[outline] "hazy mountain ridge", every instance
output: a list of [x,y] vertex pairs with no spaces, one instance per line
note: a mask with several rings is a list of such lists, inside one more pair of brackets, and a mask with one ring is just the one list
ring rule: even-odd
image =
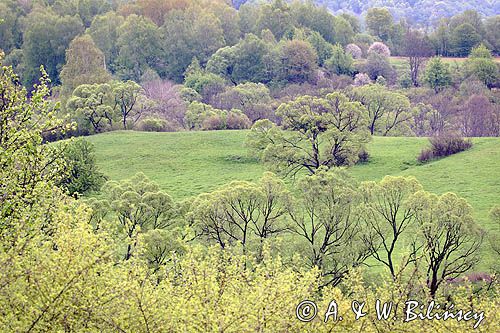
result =
[[[441,1],[429,0],[313,0],[316,4],[324,6],[334,12],[348,12],[363,16],[369,8],[376,7],[387,7],[396,19],[405,18],[411,22],[427,25],[434,23],[441,18],[453,16],[467,10],[473,9],[485,16],[492,16],[500,14],[500,1],[478,0],[467,1],[465,0],[445,0]],[[234,0],[233,3],[237,7],[246,2],[250,3],[263,2],[263,0]]]

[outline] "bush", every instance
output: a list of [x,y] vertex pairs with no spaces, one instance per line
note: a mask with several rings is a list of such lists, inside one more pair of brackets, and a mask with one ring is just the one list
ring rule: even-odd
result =
[[75,140],[68,145],[64,153],[64,158],[67,164],[67,173],[57,185],[66,190],[70,195],[83,194],[93,191],[98,191],[102,186],[106,179],[106,177],[99,171],[95,160],[94,151],[94,146],[87,140],[81,138]]
[[363,148],[359,151],[358,155],[358,159],[357,163],[361,164],[366,163],[369,161],[370,156],[368,152]]
[[152,118],[147,118],[142,120],[138,125],[138,129],[142,131],[153,132],[173,132],[178,130],[179,128],[177,127],[172,123],[164,119],[156,117],[150,117]]
[[418,157],[418,162],[424,163],[434,159],[440,158],[448,156],[470,149],[473,145],[471,141],[462,137],[453,135],[447,135],[443,136],[438,136],[430,138],[431,147],[423,150]]
[[366,85],[371,83],[371,80],[369,76],[365,73],[359,73],[355,75],[354,84],[354,86],[361,86]]

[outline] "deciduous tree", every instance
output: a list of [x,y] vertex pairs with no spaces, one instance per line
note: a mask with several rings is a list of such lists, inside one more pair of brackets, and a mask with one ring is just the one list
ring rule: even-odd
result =
[[[297,234],[306,245],[304,249],[306,257],[309,261],[308,265],[312,267],[316,266],[321,270],[325,285],[338,285],[351,269],[360,265],[370,256],[370,249],[361,241],[361,234],[365,232],[361,218],[360,204],[362,200],[356,182],[343,170],[337,169],[328,171],[324,168],[313,175],[304,177],[298,184],[299,191],[298,199],[290,209],[290,217],[292,221],[291,230]],[[299,250],[302,245],[298,245]]]
[[404,126],[406,121],[411,118],[410,102],[407,97],[399,93],[391,91],[379,84],[374,84],[358,87],[353,90],[353,99],[362,103],[366,108],[368,112],[369,123],[368,127],[371,134],[379,133],[386,136],[392,131]]
[[414,213],[414,218],[419,226],[419,234],[423,239],[423,254],[427,263],[425,268],[428,286],[431,297],[435,297],[438,288],[445,280],[456,278],[469,270],[477,263],[479,250],[483,237],[483,233],[472,217],[472,209],[466,200],[452,193],[446,193],[440,196],[421,191],[414,195],[411,201],[411,206]]
[[96,47],[92,39],[88,34],[74,39],[70,44],[66,54],[66,63],[62,68],[61,75],[61,82],[63,86],[62,93],[68,96],[72,93],[74,89],[80,85],[85,84],[105,83],[111,80],[111,76],[107,71],[103,53]]
[[307,96],[302,96],[290,102],[282,104],[275,113],[283,120],[279,127],[265,120],[258,121],[254,125],[248,137],[248,144],[262,161],[269,166],[286,175],[294,175],[304,169],[313,174],[322,166],[328,168],[336,166],[351,165],[357,161],[359,152],[369,140],[369,133],[367,129],[367,110],[358,102],[352,102],[344,95],[340,93],[332,93],[323,98]]

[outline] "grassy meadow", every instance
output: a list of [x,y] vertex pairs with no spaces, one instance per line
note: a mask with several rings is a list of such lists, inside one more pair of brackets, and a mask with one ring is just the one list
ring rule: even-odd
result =
[[[99,167],[111,180],[121,180],[129,178],[140,171],[159,184],[161,188],[178,200],[212,190],[233,180],[243,180],[252,181],[260,178],[265,169],[258,161],[248,156],[244,143],[247,131],[211,131],[164,133],[156,133],[125,131],[119,131],[92,136],[87,139],[96,146],[96,155]],[[359,180],[379,180],[387,175],[415,176],[423,185],[426,190],[440,194],[451,191],[467,199],[474,209],[475,216],[480,224],[487,230],[500,232],[499,227],[492,224],[488,217],[489,209],[500,202],[500,138],[475,138],[473,149],[423,165],[416,162],[417,154],[429,143],[425,138],[375,137],[368,147],[370,162],[354,166],[349,171]],[[493,260],[489,253],[489,243],[483,246],[483,258],[479,269],[488,267]]]

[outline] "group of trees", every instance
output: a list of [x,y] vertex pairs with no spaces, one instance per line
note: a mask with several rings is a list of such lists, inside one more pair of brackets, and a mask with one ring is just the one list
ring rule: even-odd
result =
[[[316,50],[319,66],[332,54],[326,47],[324,43],[346,45],[354,43],[366,51],[369,45],[375,41],[385,42],[395,55],[404,55],[407,43],[406,32],[412,28],[405,21],[397,22],[388,8],[373,8],[367,11],[365,19],[368,35],[362,31],[360,21],[357,17],[345,14],[335,16],[326,9],[310,3],[294,2],[290,4],[280,0],[262,4],[245,4],[237,10],[222,0],[216,0],[199,2],[188,0],[118,2],[114,3],[90,1],[85,2],[68,0],[61,3],[47,5],[28,3],[20,5],[14,0],[2,0],[3,22],[0,26],[0,33],[3,51],[7,54],[7,63],[15,66],[22,75],[23,82],[30,86],[37,79],[39,66],[44,65],[54,84],[62,83],[61,70],[66,61],[65,54],[73,40],[84,33],[92,38],[98,51],[91,45],[88,39],[79,40],[80,50],[92,64],[106,69],[121,79],[139,81],[148,70],[153,70],[164,79],[182,82],[184,72],[195,56],[204,67],[213,54],[220,50],[219,59],[237,58],[234,62],[242,68],[234,68],[234,75],[237,82],[244,80],[248,68],[244,63],[249,47],[258,48],[262,57],[267,52],[259,42],[246,39],[245,35],[252,34],[269,43],[273,40],[292,39],[298,29],[305,30],[307,36],[303,36]],[[483,18],[478,12],[469,10],[448,20],[441,21],[436,29],[427,37],[433,54],[467,56],[472,48],[482,42],[498,54],[498,17]],[[277,59],[289,59],[287,55],[293,50],[305,48],[296,41],[295,45],[282,46]],[[272,65],[260,58],[258,66],[264,67]],[[290,78],[285,70],[284,79],[297,79],[292,73]],[[259,82],[265,82],[265,73],[260,73]],[[233,48],[241,40],[246,40],[246,44]],[[225,69],[218,65],[218,70]]]
[[[444,21],[433,30],[422,30],[394,18],[395,12],[384,8],[371,8],[365,12],[366,31],[362,30],[359,18],[348,14],[334,15],[324,8],[309,2],[289,2],[277,0],[266,3],[234,4],[237,10],[224,0],[197,1],[187,0],[143,0],[131,2],[67,1],[43,4],[19,3],[13,0],[0,0],[4,9],[0,31],[6,63],[14,66],[21,74],[22,82],[29,86],[36,82],[40,65],[44,66],[56,91],[54,98],[62,101],[60,115],[69,114],[79,127],[69,135],[91,134],[113,129],[136,129],[162,131],[193,129],[233,129],[248,128],[257,120],[268,119],[279,125],[281,120],[277,112],[282,103],[287,103],[301,95],[324,97],[328,94],[352,86],[357,87],[377,83],[379,87],[347,89],[343,93],[361,103],[367,108],[371,134],[396,134],[427,135],[432,129],[415,131],[413,122],[430,116],[430,102],[424,107],[410,98],[411,113],[400,95],[422,94],[415,87],[428,86],[438,95],[450,87],[458,89],[463,82],[479,80],[489,88],[498,86],[498,66],[491,54],[497,52],[498,37],[495,33],[498,17],[483,18],[478,12],[468,11]],[[493,119],[493,126],[486,131],[463,130],[468,133],[494,133],[498,126],[496,97],[486,96],[489,104],[485,117]],[[394,104],[390,113],[377,110],[379,102],[367,101],[358,90],[366,95],[370,89],[383,94],[384,103]],[[465,63],[455,68],[439,58],[428,59],[437,54],[470,56]],[[396,68],[390,58],[391,54],[407,57],[408,69]],[[473,119],[477,113],[471,112],[467,127],[484,123]],[[486,95],[473,93],[467,96],[473,105],[481,102],[474,95]],[[399,88],[409,92],[389,91]]]
[[[491,304],[499,301],[495,284],[487,293],[478,295],[449,284],[450,290],[441,287],[447,280],[461,275],[473,266],[483,234],[471,216],[471,208],[464,199],[450,193],[439,196],[425,192],[414,178],[388,177],[379,182],[358,183],[336,166],[338,161],[324,164],[299,181],[295,191],[274,175],[266,174],[258,183],[236,182],[195,198],[177,202],[141,173],[127,181],[106,183],[100,196],[84,199],[67,196],[102,182],[102,176],[85,183],[80,177],[92,178],[92,150],[83,142],[62,141],[56,144],[43,142],[46,135],[73,130],[56,116],[59,104],[50,100],[48,75],[44,72],[37,85],[30,93],[23,87],[11,67],[0,66],[0,264],[0,331],[223,331],[227,330],[248,331],[322,331],[340,327],[346,331],[406,329],[400,321],[381,323],[371,314],[366,323],[350,317],[344,321],[303,323],[295,319],[295,305],[301,300],[314,298],[323,309],[334,299],[344,308],[349,308],[353,297],[375,303],[375,299],[392,299],[402,307],[409,296],[424,300],[429,296],[459,304],[463,310],[485,309],[484,329],[493,332],[499,315]],[[284,120],[282,126],[300,133],[290,137],[271,126],[274,137],[303,149],[306,139],[324,136],[330,140],[329,149],[341,141],[353,152],[368,135],[365,105],[339,93],[321,98],[303,98],[281,105],[279,113]],[[135,99],[123,85],[137,85],[129,82],[88,84],[89,93],[73,94],[68,103],[77,106],[80,112],[116,112],[125,126]],[[370,257],[386,266],[390,273],[380,283],[380,291],[365,287],[358,267]],[[298,254],[274,253],[280,239],[305,249]],[[459,330],[471,324],[455,321],[446,323],[446,329]],[[433,321],[423,329],[442,328],[439,321]],[[101,104],[108,96],[114,96],[110,105]],[[494,209],[491,218],[498,220],[498,209]],[[312,149],[322,143],[313,140]],[[345,281],[343,289],[333,287]]]

